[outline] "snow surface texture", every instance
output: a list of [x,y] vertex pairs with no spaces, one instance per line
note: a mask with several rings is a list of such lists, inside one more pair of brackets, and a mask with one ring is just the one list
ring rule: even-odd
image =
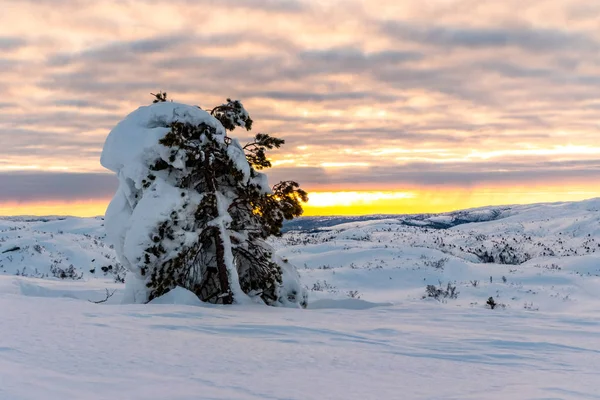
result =
[[[464,224],[441,230],[404,225],[401,218],[348,223],[307,232],[290,232],[272,243],[282,258],[300,266],[301,281],[310,291],[308,310],[274,308],[254,305],[217,306],[200,303],[195,296],[179,288],[145,305],[123,304],[124,286],[99,270],[114,261],[115,251],[104,243],[102,219],[0,219],[0,400],[131,399],[599,399],[600,336],[600,199],[583,202],[509,207],[491,221]],[[510,243],[516,257],[528,252],[530,259],[522,264],[484,263],[470,252],[482,245],[495,257],[504,250],[502,239]],[[455,284],[459,293],[457,299],[423,299],[426,285],[438,285]],[[61,279],[51,276],[52,261],[60,256],[64,266],[72,264],[82,279]],[[14,275],[25,268],[27,272],[36,268],[43,278]],[[104,299],[107,288],[116,294],[101,305],[88,302]],[[499,305],[493,311],[484,304],[491,295]]]

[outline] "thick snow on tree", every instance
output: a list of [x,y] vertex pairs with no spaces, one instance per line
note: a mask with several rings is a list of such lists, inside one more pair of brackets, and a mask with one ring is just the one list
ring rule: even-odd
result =
[[133,112],[117,125],[107,137],[101,157],[101,164],[118,175],[119,187],[106,212],[105,224],[109,240],[114,243],[119,260],[128,269],[126,302],[144,303],[162,295],[179,286],[192,291],[203,301],[226,304],[253,301],[274,305],[306,305],[306,291],[301,286],[295,268],[284,260],[274,257],[272,248],[264,241],[269,235],[278,234],[283,220],[302,214],[300,201],[306,201],[306,193],[294,182],[282,182],[271,188],[265,175],[256,170],[270,166],[265,156],[265,150],[280,146],[284,141],[260,134],[244,148],[226,134],[237,126],[250,130],[252,121],[240,102],[231,100],[209,112],[193,106],[163,101],[167,98],[157,96],[158,101]]

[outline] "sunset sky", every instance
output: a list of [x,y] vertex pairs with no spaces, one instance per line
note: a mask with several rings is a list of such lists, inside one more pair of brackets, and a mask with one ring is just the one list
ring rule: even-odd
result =
[[[286,146],[272,154],[274,168],[268,172],[272,184],[283,179],[296,179],[310,194],[307,215],[437,212],[483,205],[575,200],[600,196],[600,2],[587,0],[501,1],[461,0],[344,1],[324,0],[174,0],[120,1],[52,0],[1,0],[0,23],[0,215],[37,214],[101,215],[117,187],[117,179],[98,163],[103,143],[111,128],[133,110],[152,101],[149,93],[164,90],[176,101],[212,108],[228,97],[241,99],[255,121],[253,133],[264,132],[286,139]],[[243,143],[252,134],[235,131]]]

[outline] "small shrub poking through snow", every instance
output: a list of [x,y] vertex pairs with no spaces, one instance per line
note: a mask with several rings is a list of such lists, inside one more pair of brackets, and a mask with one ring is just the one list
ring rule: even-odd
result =
[[[114,266],[111,264],[102,267],[99,269],[103,272],[104,276],[112,275],[115,283],[124,283],[125,281],[126,271],[124,267],[120,263],[116,263]],[[95,273],[95,269],[94,272],[90,271],[91,273]]]
[[539,309],[539,308],[534,306],[533,302],[525,302],[523,307],[525,310],[532,311],[538,311]]
[[506,308],[506,305],[502,303],[497,303],[491,295],[486,302],[486,307],[487,307],[493,310],[497,308]]
[[79,274],[73,264],[70,264],[67,268],[63,268],[57,263],[53,263],[50,270],[53,276],[57,278],[64,279],[69,279],[78,280],[83,278],[83,274]]
[[428,260],[424,261],[424,265],[427,266],[432,267],[436,269],[443,269],[445,265],[449,260],[450,259],[446,257],[435,260]]
[[318,280],[313,284],[313,286],[310,291],[317,291],[322,292],[324,291],[335,292],[337,291],[335,286],[333,286],[330,284],[325,280],[321,282],[322,281]]
[[458,292],[456,286],[451,284],[449,281],[446,286],[447,287],[443,287],[442,283],[440,281],[439,287],[432,285],[426,285],[426,293],[422,298],[433,298],[439,301],[442,301],[446,299],[457,299],[460,292]]

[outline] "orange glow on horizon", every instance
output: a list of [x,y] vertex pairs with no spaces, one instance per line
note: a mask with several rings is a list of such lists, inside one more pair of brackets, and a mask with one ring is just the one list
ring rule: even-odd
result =
[[[551,189],[545,188],[480,188],[471,190],[467,189],[411,190],[410,192],[358,192],[360,196],[355,196],[355,192],[325,192],[328,204],[315,204],[310,201],[304,206],[304,216],[361,215],[384,214],[406,214],[439,213],[486,206],[544,203],[548,202],[579,201],[596,197],[600,197],[600,190],[579,187],[570,189],[562,188]],[[322,193],[317,192],[311,194],[321,200]]]
[[100,216],[104,215],[107,207],[110,200],[102,199],[92,200],[72,202],[57,201],[53,202],[42,202],[8,203],[0,204],[0,216],[66,216],[89,217]]
[[[558,187],[554,188],[542,187],[481,188],[467,189],[448,188],[432,189],[412,189],[405,191],[341,191],[335,192],[319,191],[309,192],[309,202],[304,205],[304,216],[360,215],[381,214],[397,214],[438,213],[484,206],[539,203],[567,201],[578,201],[600,196],[600,190],[592,190],[584,186],[576,187]],[[100,199],[76,202],[11,203],[0,204],[0,216],[11,216],[30,215],[34,216],[65,215],[84,217],[100,216],[104,214],[110,200],[106,199]]]

